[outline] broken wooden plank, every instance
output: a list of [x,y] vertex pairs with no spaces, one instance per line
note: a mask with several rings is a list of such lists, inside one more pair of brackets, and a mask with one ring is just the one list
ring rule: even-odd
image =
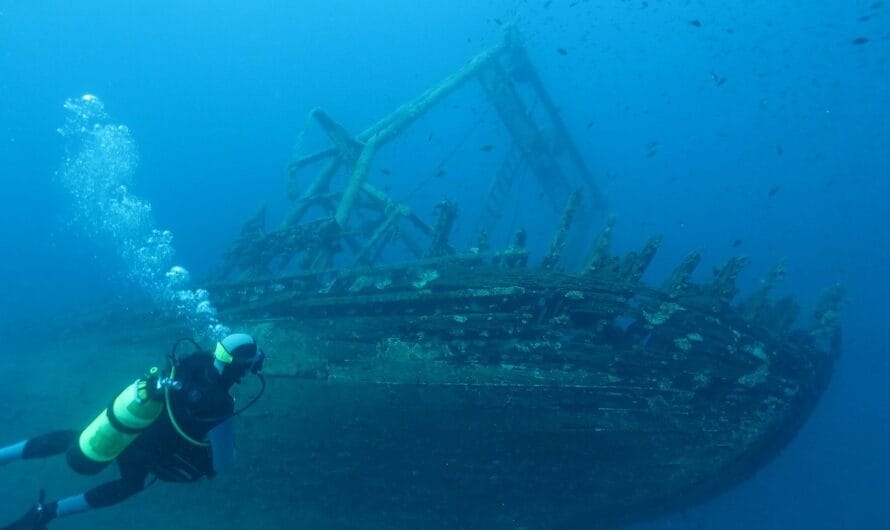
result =
[[583,269],[583,274],[591,274],[603,270],[612,260],[609,253],[611,248],[612,240],[612,233],[616,220],[614,216],[611,216],[607,219],[606,224],[600,233],[594,241]]
[[548,270],[552,269],[559,260],[565,245],[572,222],[579,207],[582,201],[582,196],[580,188],[573,191],[568,200],[560,220],[560,224],[551,243],[549,251],[541,263],[541,268]]
[[692,275],[702,259],[702,251],[698,249],[689,254],[671,273],[662,285],[662,290],[666,292],[672,298],[678,297],[688,290],[691,283],[691,279]]

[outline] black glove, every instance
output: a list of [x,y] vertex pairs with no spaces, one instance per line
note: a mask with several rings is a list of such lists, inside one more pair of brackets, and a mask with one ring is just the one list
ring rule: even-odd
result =
[[3,527],[0,530],[45,530],[48,523],[57,517],[57,502],[44,503],[44,492],[41,490],[38,503],[30,509],[19,519],[9,525]]

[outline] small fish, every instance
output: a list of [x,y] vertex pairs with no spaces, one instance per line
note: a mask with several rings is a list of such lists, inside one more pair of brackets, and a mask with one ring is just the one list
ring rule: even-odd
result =
[[858,37],[854,39],[853,38],[852,43],[854,45],[863,45],[869,42],[869,39],[866,37]]
[[479,150],[483,152],[491,152],[494,148],[494,146],[490,144],[485,144],[480,147]]
[[654,139],[653,141],[647,142],[645,146],[646,152],[646,157],[649,158],[654,157],[657,153],[657,148],[660,142]]
[[702,23],[698,19],[694,19],[689,22],[690,25],[694,27],[698,28],[702,27]]
[[439,169],[435,174],[435,176],[440,178],[444,176],[445,176],[446,172],[444,169]]
[[587,128],[589,129],[590,128],[593,126],[594,122],[595,121],[591,120],[587,122],[586,127]]
[[727,79],[724,77],[719,76],[719,75],[712,71],[711,70],[710,75],[710,76],[712,80],[718,87],[721,86],[725,83]]
[[567,50],[563,48],[559,48],[556,50],[560,55],[565,56],[568,54]]
[[391,175],[391,171],[389,169],[385,168],[381,168],[380,171],[382,174],[387,175]]
[[883,1],[878,1],[871,4],[870,8],[873,9],[879,9],[883,7],[884,3]]
[[498,26],[502,26],[503,24],[502,20],[498,18],[495,18],[494,21]]
[[858,16],[858,21],[863,22],[867,21],[871,19],[871,15],[864,15],[859,17]]
[[776,185],[771,188],[768,193],[768,197],[771,198],[775,196],[781,190],[780,186]]
[[778,156],[782,156],[784,152],[784,151],[781,145],[777,145],[776,148],[776,152]]
[[644,9],[648,7],[649,5],[648,1],[644,1],[641,3],[641,7]]
[[429,133],[428,136],[427,141],[430,142],[431,142],[433,136],[432,133]]
[[741,239],[737,239],[732,242],[732,248],[737,248],[742,245],[742,241]]

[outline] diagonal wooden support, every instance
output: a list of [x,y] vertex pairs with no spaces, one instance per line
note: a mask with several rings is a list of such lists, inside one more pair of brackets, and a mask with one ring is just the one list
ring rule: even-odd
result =
[[531,114],[503,68],[495,63],[479,72],[479,81],[506,128],[542,187],[554,210],[558,211],[564,205],[572,190],[568,179],[560,166],[546,146],[547,142],[532,118]]
[[322,110],[317,108],[312,111],[311,115],[319,124],[335,145],[338,157],[349,164],[354,164],[362,150],[363,146],[362,142],[353,138],[343,126],[335,121]]
[[367,181],[362,184],[362,189],[367,195],[381,204],[383,208],[389,207],[390,205],[399,208],[401,215],[410,220],[417,229],[425,235],[431,236],[434,230],[408,207],[403,204],[395,202],[386,194],[378,189]]
[[[477,55],[459,70],[441,81],[413,100],[403,105],[356,136],[357,141],[363,143],[375,141],[380,148],[409,126],[427,111],[456,90],[470,79],[480,70],[502,55],[507,47],[506,39]],[[336,155],[338,152],[337,148],[329,148],[304,156],[288,165],[291,176],[304,167]]]
[[377,150],[377,145],[373,140],[365,144],[352,169],[347,186],[344,192],[335,214],[335,218],[341,227],[345,227],[353,207],[358,194],[364,183]]
[[361,264],[369,265],[373,265],[372,261],[368,259],[368,254],[397,227],[397,222],[400,216],[398,210],[392,209],[381,223],[377,227],[375,231],[365,244],[357,253],[353,266],[357,266]]
[[606,205],[605,199],[577,146],[572,139],[558,108],[551,98],[544,84],[530,60],[517,31],[513,28],[509,28],[505,37],[509,51],[510,66],[513,76],[530,85],[533,89],[538,100],[546,112],[556,136],[556,140],[567,155],[570,163],[587,188],[587,200],[593,210],[598,211],[603,210]]
[[327,190],[333,177],[341,169],[341,163],[340,159],[335,157],[329,160],[325,167],[319,174],[310,186],[300,197],[294,206],[288,214],[283,224],[285,228],[298,224],[302,219],[306,212],[311,206],[317,196]]
[[525,159],[518,145],[513,141],[490,184],[483,203],[482,211],[477,222],[476,229],[477,234],[483,232],[492,233],[502,217],[503,207],[510,194],[517,176],[524,167]]

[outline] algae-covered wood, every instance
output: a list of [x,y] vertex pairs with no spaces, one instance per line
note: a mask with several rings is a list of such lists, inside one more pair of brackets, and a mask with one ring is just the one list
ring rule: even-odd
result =
[[[811,410],[828,381],[836,354],[836,324],[831,313],[838,303],[838,291],[830,291],[811,331],[774,328],[729,306],[725,294],[734,290],[735,261],[720,270],[712,283],[664,292],[638,283],[632,257],[613,261],[618,267],[580,275],[504,266],[500,257],[472,255],[336,274],[317,285],[312,275],[217,287],[214,292],[229,317],[249,329],[270,349],[271,404],[267,417],[247,418],[258,438],[247,443],[282,456],[280,472],[260,479],[295,502],[308,503],[355,522],[368,518],[402,527],[583,528],[615,526],[687,506],[730,487],[756,470],[788,441]],[[259,454],[255,465],[267,465]]]

